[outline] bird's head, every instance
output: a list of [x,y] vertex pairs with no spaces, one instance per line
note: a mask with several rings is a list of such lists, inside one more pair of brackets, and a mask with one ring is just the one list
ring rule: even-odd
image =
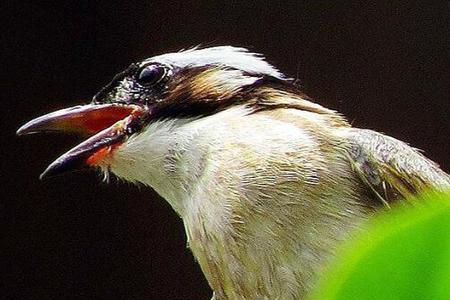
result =
[[199,118],[213,114],[237,104],[256,98],[247,96],[259,86],[271,84],[282,84],[290,82],[278,70],[267,63],[261,55],[251,53],[245,49],[226,46],[201,49],[194,49],[156,56],[133,64],[115,76],[112,81],[97,93],[90,104],[82,105],[56,111],[37,118],[23,125],[18,131],[18,135],[46,131],[74,132],[90,137],[55,160],[44,172],[41,177],[57,174],[67,170],[76,169],[82,166],[98,166],[109,156],[113,155],[128,140],[148,130],[150,124],[160,120]]

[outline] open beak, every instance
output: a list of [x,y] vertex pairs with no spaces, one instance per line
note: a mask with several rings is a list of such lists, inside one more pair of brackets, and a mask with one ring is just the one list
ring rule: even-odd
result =
[[109,154],[116,147],[121,144],[126,137],[142,126],[142,122],[148,109],[137,105],[111,104],[89,104],[60,110],[50,113],[32,120],[18,129],[17,134],[22,135],[41,132],[55,131],[70,132],[91,137],[70,150],[51,163],[41,175],[41,179],[85,166],[90,166],[94,165],[105,156]]

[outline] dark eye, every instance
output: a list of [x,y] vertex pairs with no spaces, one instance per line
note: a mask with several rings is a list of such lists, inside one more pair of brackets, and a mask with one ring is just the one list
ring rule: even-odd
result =
[[165,79],[167,74],[169,73],[169,68],[165,66],[156,64],[152,64],[144,67],[139,71],[137,73],[137,81],[142,85],[154,85],[160,82],[164,79]]

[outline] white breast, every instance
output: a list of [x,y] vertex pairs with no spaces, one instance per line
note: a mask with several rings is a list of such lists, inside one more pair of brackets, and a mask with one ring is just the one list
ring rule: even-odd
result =
[[285,121],[291,117],[302,118],[286,110],[269,114],[260,113],[247,115],[249,111],[243,106],[238,106],[210,116],[194,120],[164,120],[152,123],[144,132],[129,139],[104,162],[103,168],[109,167],[117,176],[132,182],[137,182],[150,186],[169,202],[183,219],[191,248],[216,295],[250,299],[296,299],[309,288],[312,282],[311,276],[334,249],[334,244],[343,237],[366,213],[365,209],[357,204],[358,198],[345,193],[356,190],[343,184],[353,185],[350,169],[334,156],[326,160],[319,141],[306,130],[292,122]]

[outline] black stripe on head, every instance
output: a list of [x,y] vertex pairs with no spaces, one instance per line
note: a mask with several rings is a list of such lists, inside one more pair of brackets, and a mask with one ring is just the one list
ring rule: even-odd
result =
[[[277,89],[297,95],[305,99],[310,99],[305,94],[301,92],[297,85],[290,79],[282,79],[264,74],[247,74],[239,70],[224,67],[210,66],[204,66],[180,70],[167,86],[167,92],[165,98],[151,106],[151,119],[154,120],[172,118],[193,118],[211,115],[235,105],[247,103],[250,107],[254,106],[258,111],[262,108],[258,105],[264,102],[261,98],[266,95],[260,92],[266,88]],[[237,75],[237,78],[227,78],[228,75],[232,76]],[[234,80],[236,84],[230,83]]]

